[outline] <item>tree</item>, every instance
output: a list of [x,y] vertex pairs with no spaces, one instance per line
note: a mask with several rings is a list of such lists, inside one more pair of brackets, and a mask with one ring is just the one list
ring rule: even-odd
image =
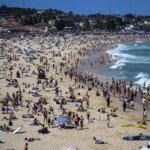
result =
[[116,29],[116,25],[114,21],[115,20],[110,19],[112,20],[108,19],[110,20],[107,20],[106,25],[108,31],[112,31],[110,30],[114,31]]
[[125,17],[128,18],[133,18],[133,15],[131,14],[126,14]]
[[139,22],[141,21],[141,16],[137,16],[136,20]]
[[86,22],[84,24],[84,30],[86,30],[86,31],[90,30],[90,24],[88,19],[86,19]]
[[27,25],[29,24],[27,17],[26,17],[24,21],[24,24]]
[[33,24],[37,24],[38,23],[37,18],[38,17],[33,17]]
[[103,27],[103,23],[99,20],[97,20],[95,26],[94,24],[94,29],[102,29]]
[[33,25],[33,22],[32,17],[29,17],[28,23],[29,25]]
[[116,22],[120,23],[119,24],[119,25],[123,25],[123,23],[122,18],[116,18]]
[[56,27],[58,31],[60,31],[64,29],[64,21],[62,20],[58,21],[55,22],[55,27]]

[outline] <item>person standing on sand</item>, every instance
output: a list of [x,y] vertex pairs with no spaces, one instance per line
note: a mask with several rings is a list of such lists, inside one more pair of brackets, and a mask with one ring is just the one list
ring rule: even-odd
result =
[[124,99],[123,106],[123,111],[125,112],[127,105],[126,106],[126,101]]
[[83,123],[84,119],[83,116],[81,116],[80,121],[81,126],[81,130],[83,130]]
[[25,143],[25,147],[24,150],[28,150],[28,143]]
[[107,102],[107,107],[111,106],[110,105],[110,96],[109,94],[106,100]]
[[144,107],[143,116],[143,117],[144,122],[147,118],[147,112],[145,108]]
[[146,105],[146,101],[145,97],[142,99],[143,109],[144,110]]
[[78,122],[78,116],[75,116],[74,121],[76,130],[77,130]]
[[48,119],[48,126],[50,129],[51,117],[50,119],[50,114],[49,112]]
[[45,107],[44,110],[43,109],[42,113],[44,117],[44,125],[45,123],[45,119],[47,123],[47,116],[48,112]]
[[87,99],[86,103],[87,109],[89,106],[89,99]]
[[108,129],[110,126],[110,117],[108,113],[107,115],[107,123]]
[[88,110],[87,113],[87,118],[89,124],[90,115],[90,112]]

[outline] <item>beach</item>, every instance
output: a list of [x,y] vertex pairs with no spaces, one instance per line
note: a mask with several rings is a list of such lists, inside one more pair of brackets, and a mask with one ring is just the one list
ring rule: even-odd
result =
[[[14,125],[9,127],[14,130],[23,125],[23,127],[17,134],[13,134],[13,132],[0,133],[0,140],[4,142],[0,147],[1,150],[10,149],[20,150],[24,149],[25,143],[28,143],[28,149],[31,150],[60,150],[64,147],[70,145],[75,145],[81,150],[96,150],[100,149],[133,150],[146,145],[148,141],[127,141],[123,140],[123,136],[145,134],[150,133],[150,118],[149,111],[147,108],[146,128],[122,127],[121,124],[136,124],[142,120],[143,120],[143,108],[142,104],[134,102],[134,109],[128,107],[124,113],[122,107],[123,101],[121,100],[118,91],[113,97],[113,92],[108,88],[111,84],[110,80],[108,85],[106,79],[97,76],[91,71],[90,67],[97,65],[102,65],[112,63],[113,60],[110,57],[106,52],[118,43],[130,42],[144,39],[147,40],[147,36],[139,35],[134,36],[128,35],[124,36],[118,35],[108,35],[107,37],[90,35],[85,36],[72,36],[68,37],[60,36],[39,37],[31,38],[25,37],[6,40],[1,39],[1,43],[3,43],[3,48],[1,48],[1,57],[0,62],[1,66],[0,70],[1,74],[0,77],[1,84],[0,95],[1,99],[9,100],[6,106],[1,104],[1,107],[9,107],[16,117],[18,119],[12,120],[13,124]],[[27,114],[27,106],[29,103],[29,114],[33,114],[34,118],[37,118],[40,123],[43,124],[43,109],[45,108],[49,111],[50,104],[54,109],[54,114],[50,113],[51,121],[54,115],[58,116],[68,116],[70,110],[72,123],[75,124],[76,117],[72,118],[73,113],[78,114],[79,117],[83,116],[83,130],[80,129],[80,122],[77,128],[67,129],[62,128],[56,123],[50,126],[49,129],[47,122],[44,126],[48,127],[49,133],[45,134],[39,134],[37,130],[41,129],[41,125],[35,126],[30,126],[31,118],[23,118],[23,114]],[[38,83],[38,68],[42,68],[45,72],[47,80],[41,78],[41,83]],[[3,114],[1,109],[0,118],[1,120],[0,125],[8,124],[9,121],[3,117],[9,118],[9,114],[5,113]],[[107,116],[114,108],[118,117],[110,116],[110,127],[107,126]],[[95,144],[93,136],[108,143],[109,144]],[[41,140],[32,142],[24,141],[26,137],[40,138]],[[89,80],[85,80],[85,76],[91,76],[88,74],[93,74],[94,83]],[[109,107],[107,107],[106,99],[109,94],[111,101]],[[38,103],[37,115],[34,114],[34,103]],[[84,111],[77,111],[78,107],[74,106],[76,105],[84,107]],[[105,108],[106,113],[98,112],[98,110],[103,108]],[[41,97],[42,110],[38,112],[40,109],[39,100]],[[90,112],[90,121],[88,124],[87,112]],[[19,100],[18,104],[14,103],[16,96]],[[62,104],[62,98],[64,98],[67,104]],[[104,90],[108,91],[106,97],[104,95]],[[11,81],[17,78],[17,83]],[[16,92],[22,93],[18,97]],[[87,98],[89,102],[89,106],[87,108]],[[58,105],[54,99],[58,100],[59,104]],[[19,70],[20,76],[16,76]],[[96,96],[97,90],[100,95]],[[56,92],[59,86],[58,95]],[[103,81],[103,86],[100,85]],[[13,97],[13,92],[16,95]],[[75,98],[70,98],[72,96]]]

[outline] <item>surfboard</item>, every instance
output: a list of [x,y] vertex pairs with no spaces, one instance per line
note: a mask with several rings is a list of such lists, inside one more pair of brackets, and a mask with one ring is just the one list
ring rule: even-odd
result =
[[14,134],[15,134],[24,127],[22,126],[20,126],[20,127],[16,129],[13,133]]
[[138,125],[126,124],[121,124],[122,127],[132,127],[141,128],[145,128],[147,127],[142,125]]

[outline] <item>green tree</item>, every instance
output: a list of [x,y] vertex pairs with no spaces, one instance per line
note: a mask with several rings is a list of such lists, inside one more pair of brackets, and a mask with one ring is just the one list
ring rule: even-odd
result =
[[33,22],[32,17],[29,17],[28,23],[29,25],[33,25]]
[[125,17],[128,18],[133,18],[133,15],[131,14],[126,14]]
[[64,21],[62,20],[58,21],[55,22],[55,27],[56,27],[58,31],[60,31],[64,29]]
[[26,17],[24,21],[24,24],[27,25],[29,24],[27,17]]
[[38,23],[37,18],[38,17],[33,17],[33,24],[37,24]]
[[114,31],[116,29],[116,25],[114,21],[115,20],[112,20],[108,19],[106,23],[106,27],[108,31]]
[[103,24],[102,21],[98,20],[97,19],[95,26],[94,24],[94,29],[102,29],[103,28]]
[[122,18],[116,18],[116,22],[120,23],[119,24],[119,25],[123,25],[123,23]]
[[86,31],[90,30],[90,24],[88,19],[86,19],[86,22],[84,24],[84,30]]

